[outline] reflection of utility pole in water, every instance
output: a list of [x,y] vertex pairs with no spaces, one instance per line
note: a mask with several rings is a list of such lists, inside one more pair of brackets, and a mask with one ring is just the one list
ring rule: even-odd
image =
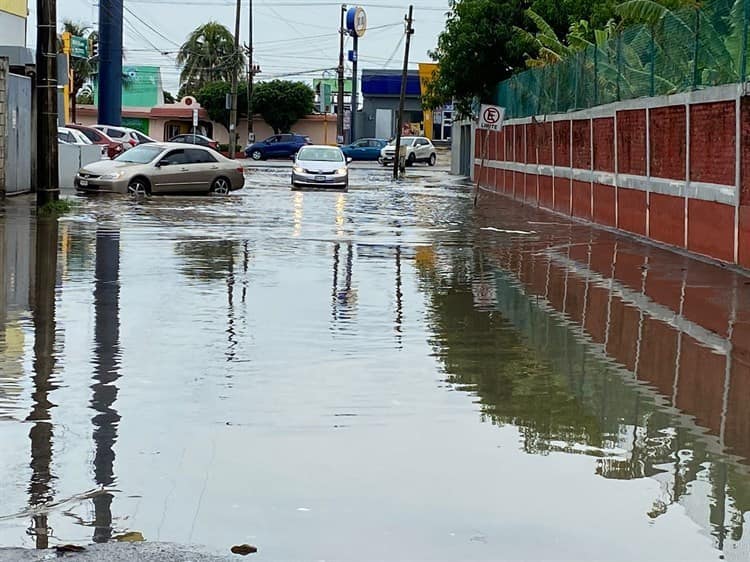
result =
[[395,330],[397,335],[396,337],[399,349],[402,347],[403,333],[402,335],[403,313],[403,302],[402,279],[402,267],[401,260],[402,254],[401,247],[397,245],[396,250],[396,311]]
[[[37,507],[51,501],[53,497],[51,482],[54,477],[51,470],[53,447],[53,428],[50,417],[50,409],[54,406],[49,400],[49,394],[57,388],[52,379],[55,363],[54,351],[55,337],[55,291],[57,271],[57,258],[58,224],[56,219],[40,219],[37,223],[35,281],[32,306],[34,331],[34,390],[32,396],[34,402],[32,411],[26,420],[34,422],[29,435],[31,442],[31,465],[32,473],[29,488],[29,502],[32,507]],[[47,513],[41,513],[32,517],[32,525],[28,532],[35,537],[36,549],[48,549],[50,532]]]
[[[118,231],[97,230],[94,301],[95,315],[94,380],[92,387],[91,407],[96,412],[92,419],[95,448],[94,465],[95,483],[101,487],[110,487],[115,483],[114,468],[115,454],[114,449],[120,416],[113,406],[118,396],[118,387],[114,384],[120,377],[119,320],[119,272],[120,236]],[[93,541],[99,543],[108,541],[112,535],[112,493],[102,493],[93,498],[95,515]]]
[[[227,331],[228,347],[226,352],[227,362],[235,360],[237,343],[235,323],[234,296],[234,290],[236,282],[234,268],[234,263],[235,259],[234,252],[234,247],[230,245],[229,252],[229,266],[227,274]],[[231,374],[228,376],[231,378]]]
[[350,316],[345,312],[356,303],[356,291],[352,289],[353,269],[353,243],[347,243],[347,253],[345,262],[344,281],[344,287],[339,289],[339,272],[341,260],[340,251],[340,243],[335,243],[334,248],[333,281],[332,300],[332,315],[334,321]]

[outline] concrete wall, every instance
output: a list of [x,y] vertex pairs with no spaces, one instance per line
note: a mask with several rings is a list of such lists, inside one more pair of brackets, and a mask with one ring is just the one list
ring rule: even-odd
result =
[[7,118],[7,85],[9,68],[7,58],[0,58],[0,198],[5,197],[5,187],[6,183],[5,174],[6,150]]
[[[392,134],[395,135],[398,115],[399,103],[399,97],[370,97],[364,98],[362,111],[359,114],[359,127],[357,131],[357,138],[376,137],[376,115],[377,109],[386,109],[392,111]],[[404,110],[407,117],[407,122],[411,122],[407,112],[422,113],[421,99],[408,96],[405,100]]]
[[479,159],[486,142],[489,156],[486,167],[481,170],[480,183],[487,190],[512,197],[532,205],[723,261],[750,268],[750,103],[741,86],[728,85],[680,95],[631,100],[574,113],[510,120],[499,134],[476,131],[475,174],[480,174]]

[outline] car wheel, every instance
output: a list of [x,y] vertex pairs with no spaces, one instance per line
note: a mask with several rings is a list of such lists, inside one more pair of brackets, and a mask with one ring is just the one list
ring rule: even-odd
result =
[[416,160],[416,158],[415,153],[411,152],[407,158],[406,163],[407,166],[412,166],[415,164]]
[[382,157],[378,157],[377,161],[379,165],[384,166],[385,166],[385,162],[383,158]]
[[212,182],[211,189],[211,193],[219,195],[228,195],[231,190],[231,183],[227,178],[223,177],[219,177]]
[[253,160],[258,161],[262,160],[263,159],[263,155],[262,151],[256,149],[252,151],[250,155]]
[[151,191],[150,185],[145,179],[141,178],[133,178],[128,185],[128,192],[131,196],[136,197],[141,197],[149,195]]
[[429,160],[428,162],[429,166],[434,167],[436,163],[436,154],[434,153],[433,152],[430,156]]

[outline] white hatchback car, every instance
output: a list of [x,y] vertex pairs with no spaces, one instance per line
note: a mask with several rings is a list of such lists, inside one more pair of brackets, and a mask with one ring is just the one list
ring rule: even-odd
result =
[[[418,162],[424,162],[433,167],[436,163],[436,151],[434,146],[430,140],[425,137],[420,137],[406,136],[401,138],[401,147],[406,150],[406,165],[410,166]],[[385,146],[381,151],[381,155],[378,160],[380,164],[384,166],[394,161],[396,151],[394,139]]]
[[134,129],[131,128],[97,124],[92,127],[104,133],[117,142],[121,142],[125,150],[129,149],[140,144],[157,142],[155,140]]

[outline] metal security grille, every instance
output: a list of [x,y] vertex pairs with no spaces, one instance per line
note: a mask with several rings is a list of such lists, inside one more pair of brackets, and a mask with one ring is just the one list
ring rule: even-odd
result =
[[614,38],[596,45],[592,44],[560,62],[520,73],[499,84],[496,93],[496,104],[506,107],[506,116],[517,117],[566,112],[638,97],[674,94],[717,85],[745,82],[748,74],[748,23],[750,19],[750,0],[715,0],[698,9],[665,10],[653,23],[628,28]]

